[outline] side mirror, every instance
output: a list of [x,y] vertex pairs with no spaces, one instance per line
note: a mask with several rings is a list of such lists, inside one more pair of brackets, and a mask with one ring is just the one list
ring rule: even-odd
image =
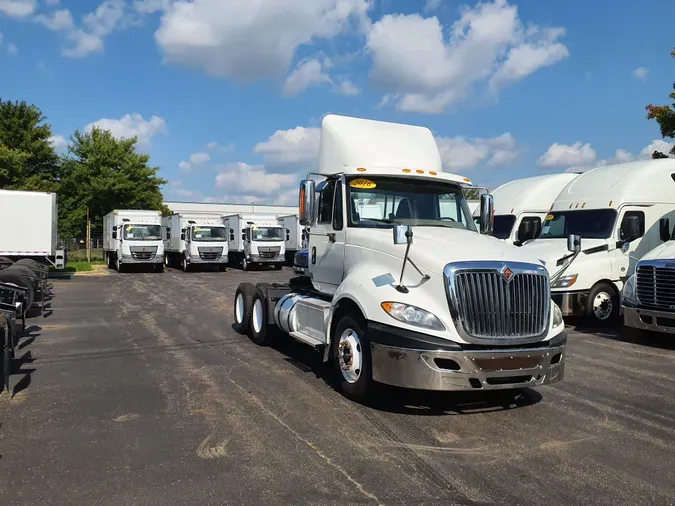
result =
[[246,235],[246,231],[243,231],[242,234],[242,240],[246,241],[245,240],[247,239]]
[[664,242],[671,240],[671,234],[669,218],[662,218],[660,221],[660,240]]
[[299,194],[299,219],[300,225],[305,226],[312,225],[314,221],[315,193],[315,180],[307,179],[302,181],[301,180]]
[[114,229],[112,232],[112,237],[113,239],[117,239],[118,235],[117,234],[117,229]]
[[520,223],[517,233],[517,241],[522,244],[524,242],[535,238],[535,222],[529,220],[525,220]]
[[413,234],[412,227],[408,225],[395,225],[393,229],[393,240],[395,245],[402,244],[412,244],[413,240]]
[[581,251],[581,236],[572,234],[568,235],[567,247],[568,251],[572,253],[577,253]]
[[170,228],[167,227],[166,232],[166,239],[169,240],[171,239],[171,233]]
[[480,233],[486,235],[491,235],[493,231],[494,205],[494,200],[492,194],[482,194],[480,198]]
[[626,219],[621,231],[621,240],[628,242],[632,241],[640,237],[640,225],[638,216],[630,216],[626,218]]

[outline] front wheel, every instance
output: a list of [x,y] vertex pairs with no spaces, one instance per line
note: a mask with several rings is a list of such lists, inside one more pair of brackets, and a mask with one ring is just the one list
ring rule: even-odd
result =
[[366,325],[362,318],[349,315],[342,315],[337,323],[332,338],[332,357],[337,379],[341,392],[348,398],[357,402],[361,402],[367,399],[374,389],[371,370],[371,357],[370,348],[365,329]]
[[189,268],[189,264],[186,257],[182,255],[181,268],[183,272],[188,272]]
[[243,271],[248,271],[249,269],[249,264],[246,258],[247,257],[242,257],[241,263],[241,267]]
[[592,289],[589,294],[586,304],[586,314],[594,325],[614,325],[618,319],[620,306],[618,295],[612,286],[607,283],[598,283]]
[[116,271],[119,273],[123,272],[123,266],[118,256],[116,259]]

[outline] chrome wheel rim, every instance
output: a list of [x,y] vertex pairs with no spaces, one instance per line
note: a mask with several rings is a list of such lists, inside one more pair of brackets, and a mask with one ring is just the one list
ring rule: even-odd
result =
[[360,340],[357,333],[353,329],[348,328],[341,334],[338,346],[338,362],[343,378],[349,383],[354,383],[358,381],[362,370],[363,358],[363,352]]

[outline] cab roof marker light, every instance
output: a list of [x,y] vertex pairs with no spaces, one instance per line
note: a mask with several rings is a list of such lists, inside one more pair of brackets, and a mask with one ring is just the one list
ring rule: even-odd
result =
[[366,168],[357,168],[356,170],[360,172],[366,172]]
[[410,173],[411,171],[411,169],[405,168],[404,169],[403,167],[402,172],[406,173]]
[[420,169],[418,169],[417,168],[416,173],[420,174],[424,174],[424,171]]
[[429,171],[429,174],[435,176],[437,175],[437,172],[433,171]]
[[613,201],[609,201],[609,207],[611,207],[613,203]]

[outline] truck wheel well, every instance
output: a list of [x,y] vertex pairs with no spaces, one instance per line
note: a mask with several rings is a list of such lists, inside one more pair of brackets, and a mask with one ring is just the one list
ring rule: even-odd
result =
[[337,322],[342,315],[346,314],[350,314],[359,317],[364,320],[365,319],[359,307],[355,302],[348,298],[344,298],[339,301],[335,311],[332,322],[332,328],[334,329]]
[[599,284],[603,283],[609,285],[617,296],[619,299],[621,295],[615,284],[615,283],[608,279],[602,279],[593,284],[589,293]]

